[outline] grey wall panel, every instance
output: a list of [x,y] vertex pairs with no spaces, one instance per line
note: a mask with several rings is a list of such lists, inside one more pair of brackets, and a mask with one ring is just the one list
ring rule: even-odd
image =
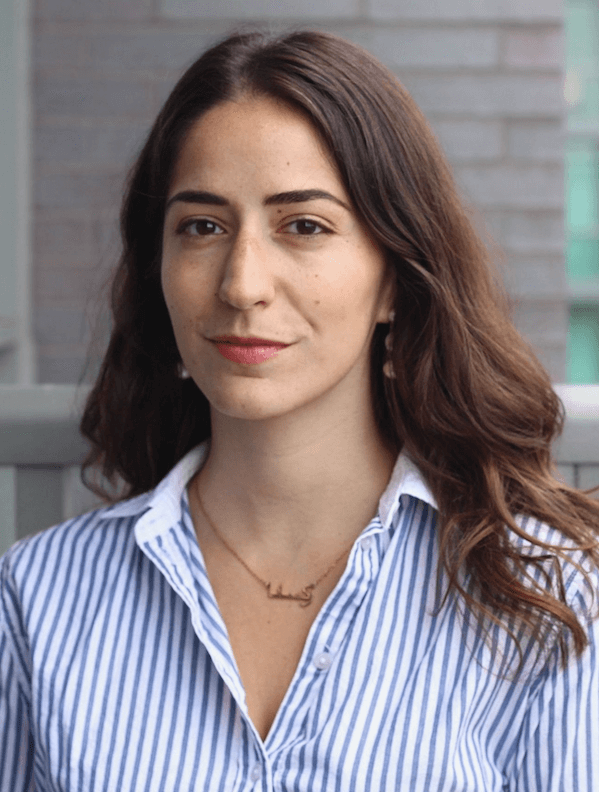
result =
[[58,466],[54,467],[38,466],[21,468],[17,467],[16,480],[16,508],[17,522],[16,529],[17,537],[21,538],[33,534],[62,521],[63,517],[63,506],[62,467]]

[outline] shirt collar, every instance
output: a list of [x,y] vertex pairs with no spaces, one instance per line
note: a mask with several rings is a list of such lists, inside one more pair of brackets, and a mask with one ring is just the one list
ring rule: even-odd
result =
[[[208,440],[187,453],[157,486],[155,489],[136,497],[106,508],[99,519],[107,519],[136,516],[150,509],[156,511],[155,518],[150,522],[157,527],[151,533],[157,533],[179,520],[181,513],[181,499],[184,490],[193,476],[203,465],[210,449]],[[434,509],[438,509],[436,500],[419,469],[406,452],[402,450],[397,459],[388,484],[379,501],[379,515],[383,528],[389,528],[398,509],[401,495],[410,495],[431,505]]]
[[162,513],[169,512],[180,514],[180,503],[183,492],[192,477],[203,466],[209,450],[209,441],[206,441],[188,452],[159,483],[154,489],[135,497],[108,507],[104,512],[101,519],[110,519],[118,517],[128,517],[137,515],[149,509],[159,506]]
[[421,472],[406,451],[402,450],[398,457],[388,484],[379,501],[379,515],[383,528],[389,528],[399,507],[399,502],[402,495],[412,496],[429,504],[436,510],[438,510],[437,502]]

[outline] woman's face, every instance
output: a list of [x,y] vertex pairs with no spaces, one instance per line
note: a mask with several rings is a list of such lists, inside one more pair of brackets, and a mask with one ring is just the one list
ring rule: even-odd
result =
[[375,324],[388,321],[392,292],[383,255],[358,221],[335,168],[312,125],[299,113],[268,98],[244,98],[213,107],[194,124],[185,140],[170,185],[163,235],[162,286],[182,361],[214,410],[231,417],[255,420],[284,415],[320,403],[334,410],[353,409],[370,399],[369,350]]

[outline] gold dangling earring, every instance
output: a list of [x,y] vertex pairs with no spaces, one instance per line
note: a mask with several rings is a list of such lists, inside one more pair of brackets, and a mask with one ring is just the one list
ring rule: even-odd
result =
[[395,317],[395,312],[390,310],[389,317],[390,328],[389,332],[385,338],[384,342],[387,353],[387,358],[383,366],[383,374],[390,379],[396,379],[396,375],[394,369],[392,361],[389,354],[393,348],[393,340],[391,326]]

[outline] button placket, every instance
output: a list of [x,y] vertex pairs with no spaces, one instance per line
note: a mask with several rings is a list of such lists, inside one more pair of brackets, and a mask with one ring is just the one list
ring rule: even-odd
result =
[[260,764],[255,764],[250,772],[250,779],[254,782],[258,781],[262,775],[262,769]]
[[[286,706],[293,710],[297,719],[298,712],[294,705],[300,705],[305,714],[304,734],[312,732],[312,723],[315,713],[313,706],[320,689],[320,685],[325,684],[336,657],[347,636],[353,617],[367,593],[378,566],[378,553],[372,551],[376,549],[376,539],[367,535],[358,540],[354,546],[348,562],[347,574],[344,583],[342,597],[338,594],[329,601],[319,614],[308,638],[306,647],[307,651],[296,672],[296,676],[292,682],[293,698],[286,699]],[[277,753],[292,740],[284,730],[288,725],[288,717],[286,716],[277,723],[276,737],[274,732],[269,733],[269,753]],[[360,561],[360,553],[365,553],[364,561]],[[380,528],[380,523],[368,527]],[[297,745],[297,733],[292,741]]]
[[332,656],[327,652],[321,652],[315,655],[313,662],[316,668],[321,671],[325,671],[329,669],[332,663]]

